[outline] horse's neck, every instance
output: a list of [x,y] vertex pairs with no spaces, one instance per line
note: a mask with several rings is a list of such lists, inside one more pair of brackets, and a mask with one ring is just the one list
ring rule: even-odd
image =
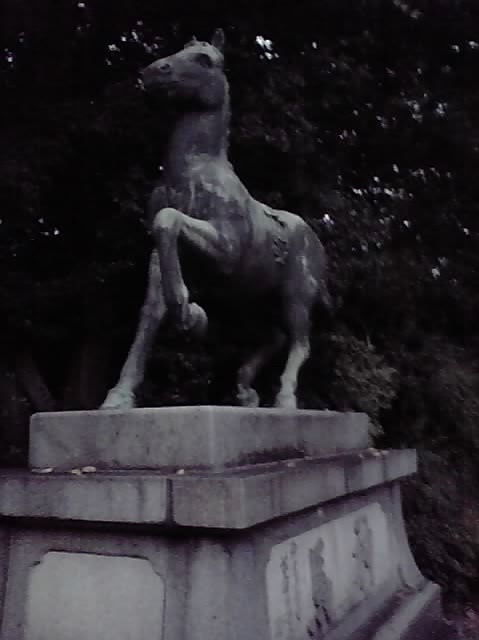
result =
[[222,160],[226,161],[227,157],[229,118],[229,106],[226,102],[221,109],[206,112],[190,112],[182,116],[178,122],[173,132],[169,143],[164,165],[166,177],[172,180],[179,180],[187,174],[189,168],[200,155],[202,158],[209,157],[213,160]]

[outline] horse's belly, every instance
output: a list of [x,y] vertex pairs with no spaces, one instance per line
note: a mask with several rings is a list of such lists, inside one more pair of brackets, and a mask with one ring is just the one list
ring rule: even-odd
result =
[[264,295],[273,293],[279,288],[275,285],[279,280],[275,271],[267,266],[268,261],[263,261],[263,263],[248,269],[240,261],[234,269],[229,270],[222,267],[219,262],[184,244],[180,249],[180,258],[182,266],[183,278],[194,299],[214,300],[253,299],[259,301]]

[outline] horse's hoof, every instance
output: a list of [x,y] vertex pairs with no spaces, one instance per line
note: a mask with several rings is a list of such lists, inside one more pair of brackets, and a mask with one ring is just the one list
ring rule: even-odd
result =
[[189,321],[187,329],[194,335],[198,337],[202,337],[206,334],[208,327],[208,318],[206,313],[202,307],[197,304],[193,302],[189,306]]
[[105,400],[101,406],[100,405],[100,410],[109,409],[117,409],[124,410],[131,409],[135,407],[135,397],[133,393],[134,392],[122,391],[114,388],[109,391]]
[[259,407],[259,397],[257,392],[252,388],[244,388],[239,387],[237,394],[237,399],[240,405],[240,406],[254,408]]
[[280,394],[276,397],[275,404],[275,408],[286,409],[297,409],[297,403],[296,398],[294,394],[286,394],[282,395]]

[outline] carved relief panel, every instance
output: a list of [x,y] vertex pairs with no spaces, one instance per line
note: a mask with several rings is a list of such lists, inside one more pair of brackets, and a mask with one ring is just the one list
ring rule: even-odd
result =
[[389,545],[389,534],[386,516],[378,503],[370,505],[285,541],[272,548],[266,571],[266,581],[271,640],[304,640],[308,638],[321,639],[352,609],[383,584],[393,570]]

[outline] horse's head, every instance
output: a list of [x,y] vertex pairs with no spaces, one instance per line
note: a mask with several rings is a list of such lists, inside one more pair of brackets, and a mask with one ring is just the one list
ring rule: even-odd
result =
[[158,60],[146,67],[141,73],[144,88],[149,93],[154,94],[161,93],[169,99],[189,104],[195,108],[214,109],[222,106],[225,99],[227,84],[223,69],[223,62],[224,34],[222,30],[216,30],[211,43],[197,41],[195,38],[177,53]]

